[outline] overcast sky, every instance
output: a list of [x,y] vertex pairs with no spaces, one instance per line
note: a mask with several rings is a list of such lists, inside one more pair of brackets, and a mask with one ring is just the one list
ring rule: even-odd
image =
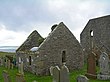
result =
[[80,36],[79,36],[81,32],[87,23],[89,19],[90,19],[102,16],[109,15],[110,13],[110,0],[0,0],[0,46],[20,46],[25,40],[28,36],[33,30],[37,30],[43,37],[46,37],[51,30],[51,26],[54,24],[57,24],[61,22],[65,22],[64,23],[72,32],[79,41]]

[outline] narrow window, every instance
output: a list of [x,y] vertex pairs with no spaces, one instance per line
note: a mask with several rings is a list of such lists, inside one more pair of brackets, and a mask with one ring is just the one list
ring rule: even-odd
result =
[[29,56],[29,65],[31,65],[31,56]]
[[90,31],[90,36],[93,37],[93,30]]
[[62,63],[65,63],[66,61],[66,51],[62,51]]

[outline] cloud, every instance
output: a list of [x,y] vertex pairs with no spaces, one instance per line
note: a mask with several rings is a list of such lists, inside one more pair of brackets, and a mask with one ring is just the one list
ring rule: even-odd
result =
[[27,33],[23,32],[16,32],[7,30],[5,26],[1,24],[0,25],[0,46],[12,46],[13,45],[14,46],[19,45],[20,46],[25,40],[27,36]]
[[[106,0],[68,0],[17,0],[9,1],[11,0],[4,1],[6,0],[1,0],[0,3],[0,26],[0,37],[2,37],[0,40],[0,45],[4,45],[8,44],[13,45],[20,45],[32,31],[36,29],[43,37],[46,37],[50,31],[51,27],[53,24],[57,24],[60,22],[64,22],[69,29],[70,29],[79,41],[79,36],[81,32],[87,23],[89,19],[97,17],[106,15],[110,13],[110,9],[109,3],[110,1]],[[2,35],[4,36],[1,36]]]

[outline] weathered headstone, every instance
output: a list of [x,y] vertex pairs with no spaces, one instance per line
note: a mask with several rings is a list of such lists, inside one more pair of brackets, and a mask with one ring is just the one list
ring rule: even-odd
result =
[[7,69],[8,65],[8,61],[6,57],[5,59],[5,66]]
[[52,77],[53,73],[53,70],[54,66],[51,66],[50,69],[50,74]]
[[103,74],[109,74],[109,58],[108,53],[107,55],[104,51],[100,56],[99,62],[100,68],[100,73]]
[[3,58],[0,58],[0,66],[3,66]]
[[109,67],[109,57],[107,53],[103,52],[100,56],[99,60],[100,72],[97,76],[97,79],[104,80],[110,80],[110,76],[109,71],[110,70]]
[[23,75],[21,74],[16,74],[16,82],[26,82]]
[[11,79],[7,71],[5,70],[3,70],[3,74],[4,82],[11,82]]
[[24,74],[23,67],[23,62],[21,62],[20,71],[21,69],[21,74],[25,75]]
[[77,82],[89,82],[89,80],[86,76],[82,75],[81,75],[77,77]]
[[1,58],[1,66],[5,65],[4,64],[4,60],[5,59]]
[[88,55],[87,66],[87,72],[86,76],[89,78],[97,79],[96,78],[96,64],[95,53],[92,52],[92,53]]
[[19,73],[24,75],[24,73],[23,68],[24,70],[23,66],[23,62],[22,62],[18,64],[18,71]]
[[9,59],[8,60],[8,69],[10,69],[11,63]]
[[60,82],[70,82],[69,79],[69,68],[68,70],[67,66],[63,65],[60,70]]
[[20,63],[18,63],[18,71],[20,74]]
[[56,65],[53,69],[53,82],[60,82],[60,68],[57,66]]

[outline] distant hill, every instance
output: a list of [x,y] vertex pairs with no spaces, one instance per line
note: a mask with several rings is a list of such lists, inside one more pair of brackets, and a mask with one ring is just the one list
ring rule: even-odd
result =
[[0,46],[0,52],[15,52],[18,47],[19,46]]

